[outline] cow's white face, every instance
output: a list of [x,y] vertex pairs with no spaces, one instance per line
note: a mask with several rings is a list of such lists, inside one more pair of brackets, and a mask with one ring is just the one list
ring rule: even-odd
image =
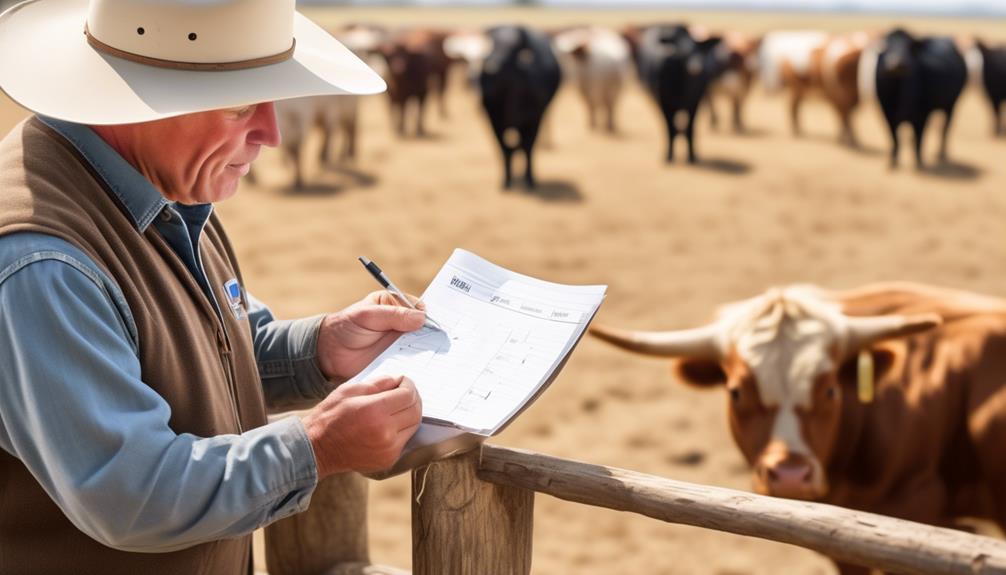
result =
[[837,439],[841,412],[841,391],[837,375],[843,335],[840,310],[835,304],[823,301],[799,287],[784,291],[774,291],[725,310],[733,327],[727,335],[727,357],[721,364],[729,398],[729,419],[735,440],[754,469],[754,487],[759,492],[775,496],[804,499],[819,499],[827,493],[826,467]]
[[783,289],[774,289],[757,297],[723,307],[716,322],[700,328],[667,332],[631,332],[594,325],[590,330],[595,336],[632,351],[675,358],[675,370],[684,382],[702,386],[725,385],[729,395],[729,422],[734,439],[753,468],[755,491],[774,496],[802,499],[821,499],[829,493],[826,472],[838,445],[843,408],[842,380],[855,385],[842,366],[878,340],[921,332],[941,324],[935,315],[858,317],[845,316],[835,297],[812,286],[794,286]]

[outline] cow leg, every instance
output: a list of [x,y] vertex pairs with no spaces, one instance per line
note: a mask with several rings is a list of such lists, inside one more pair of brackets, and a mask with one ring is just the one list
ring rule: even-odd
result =
[[939,155],[939,160],[941,163],[945,163],[949,161],[948,154],[948,143],[949,133],[953,117],[953,108],[949,108],[945,114],[944,123],[941,137],[941,141]]
[[508,145],[505,135],[507,127],[500,125],[493,124],[493,130],[499,145],[502,155],[504,171],[503,189],[508,191],[512,186],[512,159],[515,150]]
[[890,169],[896,169],[898,166],[899,146],[898,133],[898,124],[889,120],[888,125],[892,143],[890,159]]
[[914,139],[914,145],[916,161],[916,169],[924,169],[924,162],[922,158],[922,146],[925,129],[929,118],[929,114],[926,114],[912,122],[912,126]]
[[799,111],[802,103],[803,95],[803,90],[799,87],[793,87],[791,95],[790,108],[791,124],[793,135],[799,137],[802,133],[799,120]]
[[321,124],[322,134],[322,142],[318,156],[318,162],[323,166],[329,163],[331,149],[331,145],[333,138],[333,133],[338,126],[331,127],[325,124]]
[[733,128],[735,133],[743,133],[745,129],[742,116],[742,98],[736,95],[733,99]]
[[719,126],[718,117],[713,99],[714,98],[710,95],[703,99],[709,111],[710,123],[711,128],[718,131]]
[[398,102],[393,102],[391,108],[391,113],[393,122],[396,127],[397,134],[401,137],[405,137],[405,101]]
[[667,147],[668,145],[666,160],[669,164],[674,162],[674,145],[678,132],[678,131],[675,121],[675,114],[673,109],[665,109],[663,112],[665,117],[668,140]]
[[346,140],[344,149],[341,160],[354,160],[356,157],[356,149],[358,133],[357,121],[355,118],[351,118],[344,121],[344,132],[346,135],[345,140]]
[[303,177],[301,165],[301,152],[299,144],[288,147],[289,156],[293,163],[294,171],[294,178],[293,189],[299,189],[303,188]]
[[417,116],[416,121],[416,132],[417,136],[425,136],[426,134],[424,124],[424,117],[425,103],[427,94],[423,93],[418,95],[416,101],[416,112]]
[[615,111],[615,104],[613,100],[610,100],[605,103],[606,114],[607,116],[607,122],[606,129],[609,134],[613,134],[617,132],[616,126]]
[[535,124],[525,129],[521,130],[521,148],[525,155],[526,164],[525,168],[525,179],[528,189],[532,189],[536,187],[536,182],[533,172],[533,159],[532,154],[534,146],[538,133],[538,124]]
[[689,110],[688,115],[688,120],[686,126],[686,136],[688,148],[688,163],[693,164],[697,163],[697,156],[695,151],[694,134],[694,130],[695,118],[697,114],[697,105],[696,108]]

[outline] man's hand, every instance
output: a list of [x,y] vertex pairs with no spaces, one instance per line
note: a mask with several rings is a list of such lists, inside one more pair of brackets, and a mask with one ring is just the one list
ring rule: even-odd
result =
[[[425,312],[413,310],[400,304],[388,291],[374,291],[362,300],[339,312],[329,315],[323,319],[318,338],[318,363],[323,374],[329,379],[339,381],[347,379],[357,374],[382,352],[402,333],[419,329],[425,321]],[[424,307],[419,302],[418,307]]]
[[319,480],[332,474],[351,470],[365,472],[387,469],[395,462],[406,442],[418,428],[422,412],[421,400],[413,383],[405,377],[380,376],[357,383],[339,386],[302,419],[315,454]]

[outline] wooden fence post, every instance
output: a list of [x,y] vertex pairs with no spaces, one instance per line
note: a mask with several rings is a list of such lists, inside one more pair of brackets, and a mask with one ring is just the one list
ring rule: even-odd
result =
[[320,575],[324,573],[362,573],[365,566],[369,565],[367,522],[367,505],[368,481],[358,473],[345,473],[332,476],[324,480],[317,486],[307,511],[276,522],[265,529],[266,559],[269,575]]
[[534,491],[482,482],[476,476],[481,449],[476,449],[466,454],[432,463],[412,471],[412,511],[413,575],[528,575],[531,565]]

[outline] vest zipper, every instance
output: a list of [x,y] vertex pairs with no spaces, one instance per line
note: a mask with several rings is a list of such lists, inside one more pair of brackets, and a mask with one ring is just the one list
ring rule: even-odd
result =
[[239,433],[243,433],[243,427],[237,405],[237,394],[236,385],[234,381],[232,361],[232,352],[229,341],[222,326],[217,329],[218,346],[227,381],[228,390],[231,396],[231,407]]

